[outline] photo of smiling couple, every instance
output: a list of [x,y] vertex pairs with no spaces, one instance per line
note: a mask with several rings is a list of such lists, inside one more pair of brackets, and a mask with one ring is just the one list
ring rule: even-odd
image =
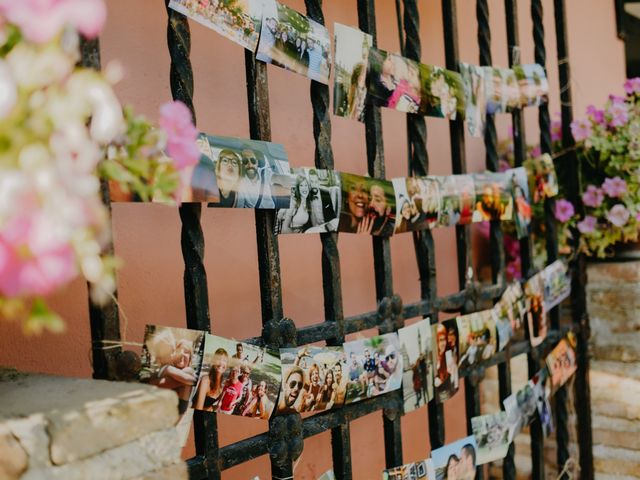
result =
[[396,204],[394,187],[390,181],[350,174],[341,173],[342,205],[338,228],[339,232],[361,233],[379,236],[390,236],[394,233],[396,218]]

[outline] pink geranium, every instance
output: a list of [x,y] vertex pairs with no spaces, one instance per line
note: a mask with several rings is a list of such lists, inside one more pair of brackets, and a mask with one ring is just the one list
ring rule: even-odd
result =
[[198,132],[192,122],[192,118],[191,113],[184,103],[177,101],[164,103],[160,109],[160,114],[159,125],[167,134],[167,154],[173,159],[176,166],[179,170],[197,164],[200,154],[199,150],[196,143]]
[[587,115],[595,122],[598,123],[603,123],[605,118],[603,110],[599,109],[592,105],[589,105],[586,110]]
[[636,78],[627,79],[624,85],[625,92],[629,95],[640,93],[640,77],[634,77]]
[[607,219],[616,227],[623,227],[627,222],[629,220],[630,214],[629,210],[622,204],[617,204],[612,207],[606,215]]
[[592,233],[595,229],[597,225],[597,219],[592,216],[585,216],[585,218],[577,224],[578,230],[583,234],[587,234]]
[[576,141],[582,141],[588,138],[592,135],[592,131],[590,122],[584,119],[580,119],[572,122],[571,125],[571,129],[573,136]]
[[609,197],[614,198],[619,198],[623,196],[627,191],[627,186],[626,182],[622,179],[617,176],[616,177],[610,178],[605,179],[602,185],[602,189]]
[[582,196],[582,200],[585,205],[589,207],[595,208],[599,207],[602,203],[604,199],[604,194],[602,190],[598,188],[593,185],[589,185],[585,191]]
[[608,108],[606,112],[609,118],[609,122],[608,122],[611,127],[619,127],[623,126],[627,123],[628,119],[628,105],[624,102],[614,101]]
[[568,200],[561,199],[556,202],[554,211],[554,215],[557,220],[562,223],[565,223],[571,219],[575,212],[574,206]]
[[70,244],[56,237],[56,225],[44,213],[36,213],[29,216],[23,216],[11,219],[3,228],[0,234],[0,294],[9,297],[34,296],[43,296],[51,293],[74,278],[77,274],[74,252]]
[[552,142],[556,142],[561,140],[562,138],[562,125],[561,120],[553,120],[551,123],[551,138]]
[[27,40],[41,44],[50,41],[67,25],[74,27],[85,37],[94,38],[98,36],[106,22],[106,6],[102,0],[0,0],[0,15],[6,18],[8,22],[14,24],[19,27],[23,35]]

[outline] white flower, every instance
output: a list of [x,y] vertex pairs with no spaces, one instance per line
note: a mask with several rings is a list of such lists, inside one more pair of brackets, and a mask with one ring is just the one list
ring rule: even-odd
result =
[[6,62],[0,59],[0,119],[6,117],[16,104],[17,98],[17,87],[10,69]]
[[21,43],[15,46],[7,56],[6,59],[10,67],[17,84],[22,88],[29,90],[33,90],[51,85],[67,77],[72,71],[75,65],[75,61],[55,46],[48,46],[39,48]]

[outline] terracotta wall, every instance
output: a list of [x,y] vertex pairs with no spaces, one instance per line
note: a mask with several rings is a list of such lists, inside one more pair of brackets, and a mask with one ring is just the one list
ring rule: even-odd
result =
[[[140,343],[145,323],[185,325],[180,244],[180,224],[177,210],[155,205],[115,205],[113,211],[115,249],[126,264],[119,275],[119,294],[126,340]],[[260,334],[260,305],[253,211],[203,210],[202,221],[206,243],[206,263],[213,330],[220,335],[241,338]],[[108,0],[109,20],[102,41],[103,63],[120,60],[127,74],[117,89],[121,99],[155,121],[159,105],[169,99],[169,59],[166,47],[166,14],[161,1]],[[212,134],[249,137],[243,49],[201,26],[192,22],[192,58],[195,75],[195,102],[199,129]],[[616,36],[613,0],[567,0],[574,111],[582,112],[588,103],[603,103],[608,92],[620,91],[624,76],[624,49]],[[88,377],[91,372],[86,290],[79,280],[52,301],[69,325],[66,334],[25,339],[21,336],[19,326],[0,322],[0,364],[10,364],[26,370]],[[268,67],[273,140],[285,144],[292,166],[312,166],[314,154],[308,79],[273,67]],[[324,319],[321,287],[320,242],[316,235],[280,237],[284,311],[301,327]],[[376,309],[371,240],[365,236],[341,235],[339,243],[345,316]],[[354,478],[377,478],[384,464],[381,414],[351,423]],[[332,116],[333,142],[337,170],[366,174],[364,125]],[[419,286],[411,235],[400,235],[391,239],[394,289],[407,303],[419,299]],[[420,0],[422,62],[444,65],[441,1]],[[387,110],[382,112],[387,171],[389,178],[406,174],[406,138],[404,114]],[[438,289],[440,295],[457,290],[454,229],[436,230]],[[425,409],[403,417],[403,456],[408,462],[426,457],[430,450]],[[306,441],[304,453],[296,470],[296,478],[315,478],[331,466],[330,434],[323,434]],[[433,175],[451,173],[447,121],[427,118],[430,164]],[[462,61],[478,62],[474,1],[458,0],[460,51]],[[377,0],[378,46],[389,51],[399,51],[394,1]],[[504,6],[500,0],[490,0],[494,64],[507,66],[507,54]],[[552,0],[544,0],[552,113],[559,110]],[[221,445],[264,430],[264,423],[242,418],[220,418]],[[337,21],[357,26],[356,1],[328,0],[324,2],[327,25]],[[446,403],[448,441],[458,439],[465,433],[463,393]],[[532,29],[528,1],[518,0],[522,63],[533,62]],[[264,457],[226,472],[224,478],[269,477],[268,460]],[[466,138],[469,171],[483,171],[484,148],[481,140]],[[537,138],[537,115],[533,108],[526,112],[529,142]],[[500,116],[498,123],[501,134],[507,133],[509,116]],[[303,0],[285,0],[288,5],[304,12]],[[478,251],[478,259],[487,253]]]

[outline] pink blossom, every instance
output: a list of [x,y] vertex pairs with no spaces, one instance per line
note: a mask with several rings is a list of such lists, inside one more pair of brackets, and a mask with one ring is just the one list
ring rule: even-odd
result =
[[596,106],[590,105],[589,105],[586,110],[587,115],[595,122],[598,123],[603,123],[605,118],[604,111],[605,110],[598,109],[594,107]]
[[624,104],[626,100],[625,97],[624,97],[617,95],[611,94],[609,95],[609,99],[614,105],[617,104]]
[[586,139],[591,136],[592,132],[590,123],[584,119],[579,119],[581,120],[576,120],[571,123],[571,130],[575,140],[578,141],[582,141]]
[[575,212],[574,205],[573,207],[572,203],[564,199],[561,199],[556,202],[554,211],[554,215],[557,220],[562,223],[565,223],[571,219]]
[[521,263],[519,258],[517,258],[512,261],[507,263],[506,268],[506,274],[508,278],[512,280],[517,279],[522,279],[521,267]]
[[626,124],[628,120],[628,106],[623,102],[615,102],[607,108],[607,113],[609,117],[609,125],[612,127],[620,127]]
[[562,124],[560,120],[555,120],[551,122],[551,138],[552,142],[556,142],[561,140],[562,136]]
[[531,157],[537,158],[538,157],[542,155],[542,153],[540,145],[535,145],[537,146],[533,147],[530,153]]
[[87,37],[93,38],[99,35],[106,21],[106,6],[102,0],[0,0],[0,15],[4,16],[8,22],[14,24],[19,27],[23,35],[27,40],[37,43],[45,43],[51,40],[62,30],[65,25],[70,25]]
[[584,205],[595,208],[599,207],[602,203],[604,199],[604,194],[602,190],[593,185],[589,185],[584,193],[583,192],[582,199]]
[[606,215],[607,219],[615,226],[619,227],[623,227],[627,222],[630,216],[630,212],[628,210],[624,205],[620,204],[615,204],[609,211]]
[[613,178],[606,178],[602,185],[602,189],[609,197],[614,198],[619,198],[623,196],[627,191],[627,186],[626,182],[622,179],[617,176]]
[[624,88],[626,93],[629,95],[640,93],[640,77],[634,77],[636,78],[627,79],[624,84]]
[[577,224],[578,230],[583,234],[592,233],[595,229],[597,225],[597,219],[592,216],[585,216],[585,218]]
[[196,141],[198,132],[192,122],[192,117],[190,112],[186,105],[178,101],[164,103],[160,109],[160,114],[159,125],[167,134],[167,154],[173,159],[176,166],[179,170],[197,164],[200,154]]
[[0,294],[11,297],[48,295],[74,278],[77,274],[74,252],[70,244],[56,237],[56,225],[42,213],[36,215],[16,217],[3,226],[0,236]]

